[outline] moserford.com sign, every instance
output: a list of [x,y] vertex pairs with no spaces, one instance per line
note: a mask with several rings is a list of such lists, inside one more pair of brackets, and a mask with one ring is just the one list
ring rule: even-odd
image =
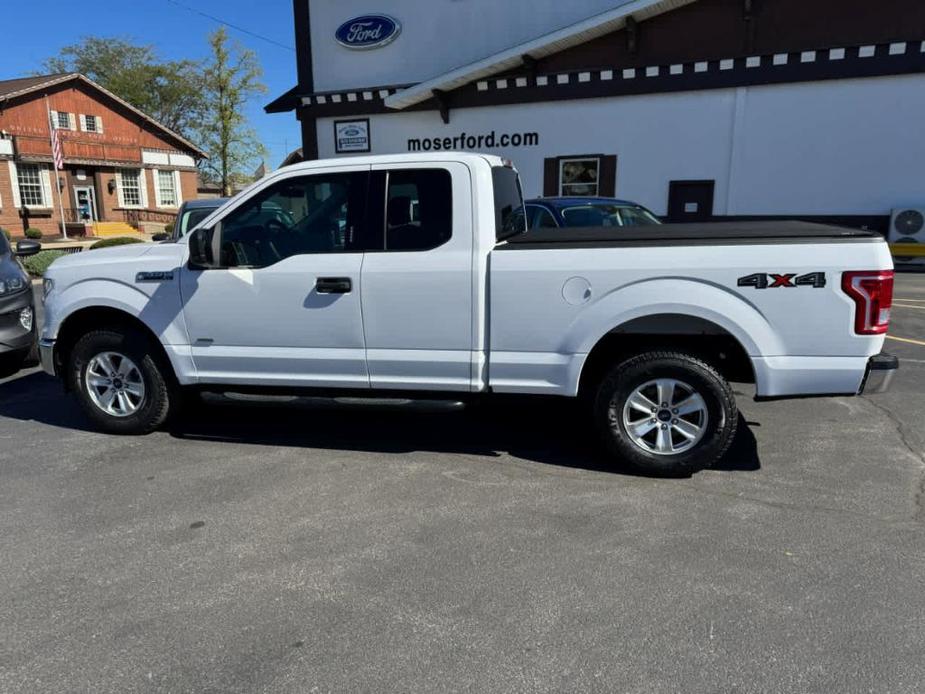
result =
[[511,133],[499,133],[493,131],[482,134],[468,134],[464,132],[454,136],[411,138],[407,138],[407,150],[411,152],[424,151],[457,150],[479,150],[501,148],[534,147],[539,145],[539,134],[535,132]]

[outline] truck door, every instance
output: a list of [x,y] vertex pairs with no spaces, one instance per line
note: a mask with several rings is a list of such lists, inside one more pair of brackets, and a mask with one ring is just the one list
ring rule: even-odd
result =
[[369,175],[369,165],[335,167],[303,171],[272,181],[236,205],[212,227],[218,267],[201,270],[185,267],[181,272],[181,289],[193,360],[202,382],[238,384],[368,388],[360,298],[362,258],[367,242],[364,218]]
[[361,293],[370,380],[372,388],[470,390],[473,355],[473,247],[471,187],[468,168],[461,163],[373,165],[369,210],[369,223],[378,230],[380,251],[366,253],[363,265]]

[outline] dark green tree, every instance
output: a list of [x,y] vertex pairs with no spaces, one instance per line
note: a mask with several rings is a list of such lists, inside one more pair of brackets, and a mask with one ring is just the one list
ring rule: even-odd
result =
[[176,132],[188,137],[194,135],[202,116],[203,64],[194,60],[162,61],[153,46],[136,44],[127,38],[109,37],[84,37],[77,43],[62,48],[58,55],[45,61],[44,67],[47,72],[79,72]]

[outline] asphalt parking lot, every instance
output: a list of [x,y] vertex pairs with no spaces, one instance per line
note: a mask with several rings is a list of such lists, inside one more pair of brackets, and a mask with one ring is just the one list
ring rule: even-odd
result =
[[753,403],[746,387],[737,388],[747,424],[725,466],[684,479],[660,480],[629,476],[609,469],[582,434],[572,408],[510,399],[476,411],[435,412],[393,408],[204,404],[174,429],[135,439],[96,434],[54,381],[33,369],[0,383],[0,689],[5,692],[347,692],[373,691],[584,692],[918,692],[925,675],[925,274],[898,276],[889,350],[903,362],[891,393],[872,397]]

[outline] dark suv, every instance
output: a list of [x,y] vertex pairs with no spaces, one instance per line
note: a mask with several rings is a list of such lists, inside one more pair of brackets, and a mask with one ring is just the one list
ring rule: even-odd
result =
[[37,254],[41,249],[40,243],[27,240],[19,241],[15,249],[12,249],[5,235],[0,232],[0,376],[8,375],[19,370],[29,356],[34,353],[36,337],[34,298],[30,278],[17,258]]

